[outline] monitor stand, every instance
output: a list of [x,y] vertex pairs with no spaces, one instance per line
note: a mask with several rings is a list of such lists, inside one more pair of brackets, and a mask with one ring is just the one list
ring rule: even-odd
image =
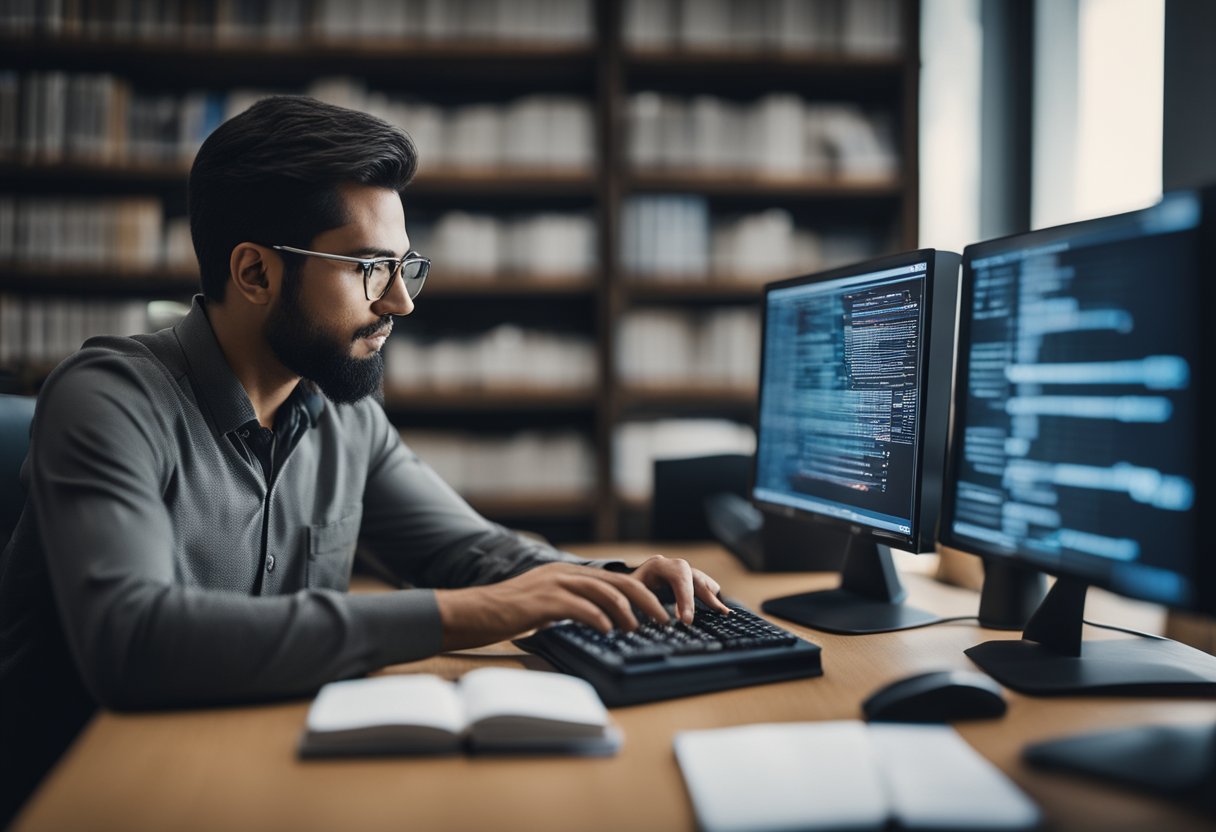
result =
[[760,605],[763,611],[817,630],[848,635],[869,634],[907,629],[937,622],[941,617],[926,611],[902,605],[907,593],[896,571],[889,546],[855,536],[848,536],[839,588],[768,599]]
[[1043,600],[1046,590],[1046,580],[1043,573],[1006,557],[983,557],[982,561],[984,573],[979,609],[979,625],[990,629],[1011,630],[1023,630]]
[[1060,577],[1027,624],[1021,640],[988,641],[964,651],[980,668],[1006,687],[1028,695],[1137,695],[1208,696],[1216,694],[1216,657],[1168,639],[1153,637],[1082,641],[1083,613],[1087,584],[1076,579]]
[[1216,723],[1140,726],[1103,731],[1041,742],[1026,747],[1022,755],[1028,763],[1039,767],[1077,773],[1157,793],[1172,798],[1196,802],[1209,811],[1216,807]]

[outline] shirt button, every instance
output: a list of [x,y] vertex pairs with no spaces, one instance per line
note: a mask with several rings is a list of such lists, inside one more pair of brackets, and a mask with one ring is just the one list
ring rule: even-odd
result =
[[273,572],[275,564],[275,559],[273,555],[268,555],[266,562],[266,571],[269,573]]

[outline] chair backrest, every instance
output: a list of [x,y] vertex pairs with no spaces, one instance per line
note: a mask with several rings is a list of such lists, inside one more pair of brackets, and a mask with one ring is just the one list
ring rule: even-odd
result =
[[24,506],[26,495],[19,478],[20,469],[28,451],[35,401],[34,397],[0,394],[0,549],[6,544],[19,518]]
[[752,474],[752,455],[734,454],[719,454],[706,456],[672,459],[656,459],[654,465],[653,490],[650,537],[657,540],[711,540],[713,536],[706,520],[705,499],[713,494],[730,492],[746,498]]

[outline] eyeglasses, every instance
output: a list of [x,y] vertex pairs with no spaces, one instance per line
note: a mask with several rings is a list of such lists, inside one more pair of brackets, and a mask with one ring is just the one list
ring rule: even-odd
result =
[[408,296],[413,300],[420,292],[428,274],[431,260],[410,249],[402,258],[363,258],[311,251],[289,246],[271,245],[272,249],[302,255],[358,264],[362,271],[366,299],[371,302],[383,298],[388,292],[399,272]]

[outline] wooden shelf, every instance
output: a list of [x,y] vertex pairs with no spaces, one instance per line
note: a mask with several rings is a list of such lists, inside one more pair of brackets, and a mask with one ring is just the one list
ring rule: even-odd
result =
[[897,200],[903,196],[904,185],[900,179],[872,178],[769,176],[755,173],[717,172],[698,170],[634,170],[628,176],[625,185],[627,190],[637,193],[676,192],[700,194],[708,196],[727,196],[793,198],[808,200]]
[[755,51],[704,48],[659,50],[634,48],[626,51],[623,60],[624,71],[632,87],[696,93],[710,87],[719,95],[748,98],[776,91],[789,91],[813,98],[839,98],[844,95],[855,101],[874,102],[888,99],[899,90],[908,67],[906,56],[866,56],[835,53],[811,54],[771,50]]
[[27,294],[60,294],[130,296],[173,296],[192,295],[200,290],[197,270],[127,270],[112,266],[62,265],[40,266],[0,263],[0,291]]
[[588,517],[597,510],[597,502],[593,495],[569,495],[547,494],[499,496],[473,494],[466,497],[470,504],[481,513],[487,516],[500,519],[545,517],[555,519]]
[[690,67],[694,68],[715,67],[754,69],[759,72],[767,73],[781,67],[793,69],[802,74],[818,72],[851,74],[863,72],[899,74],[905,65],[906,59],[902,54],[871,56],[834,52],[809,52],[701,47],[646,48],[629,46],[623,55],[627,67],[639,66],[673,68]]
[[[192,294],[199,291],[199,276],[196,269],[127,269],[103,264],[97,265],[74,264],[43,266],[25,263],[0,263],[0,291],[36,294],[134,295],[173,295]],[[525,274],[500,274],[486,278],[457,273],[447,274],[436,268],[425,288],[424,298],[461,298],[484,297],[493,299],[519,297],[577,298],[591,295],[596,291],[597,277],[585,275],[563,275],[541,276]]]
[[[518,197],[541,196],[565,196],[594,197],[596,181],[595,172],[586,169],[514,168],[498,168],[451,170],[433,169],[422,172],[406,189],[406,196],[501,194]],[[124,161],[113,163],[87,162],[68,160],[57,162],[23,160],[11,158],[0,158],[0,177],[12,185],[49,185],[77,190],[83,185],[92,186],[152,188],[171,187],[185,189],[190,167],[188,162],[140,162]]]
[[471,276],[458,273],[446,274],[436,267],[429,278],[423,293],[423,298],[467,298],[474,297],[497,298],[526,297],[580,297],[593,294],[597,290],[598,278],[594,276],[580,275],[563,275],[541,276],[522,274],[501,273],[488,277]]
[[545,83],[561,87],[593,81],[596,51],[594,44],[381,38],[327,38],[323,37],[210,40],[195,40],[183,37],[152,40],[127,38],[41,37],[18,38],[7,36],[0,38],[0,51],[9,63],[35,69],[117,72],[148,83],[164,82],[197,84],[205,88],[246,84],[304,83],[320,75],[353,75],[400,83],[402,69],[408,69],[413,81],[422,77],[442,86],[445,74],[450,80],[488,79],[488,83],[521,85]]
[[628,301],[686,303],[700,301],[718,303],[760,303],[764,283],[792,276],[791,274],[781,274],[766,279],[756,278],[711,278],[707,280],[682,280],[677,278],[645,277],[627,277],[622,281],[623,293]]
[[727,385],[671,383],[662,385],[648,386],[625,385],[619,394],[618,399],[621,408],[628,411],[655,410],[679,412],[692,411],[718,411],[734,413],[750,413],[755,410],[757,395],[756,387],[743,387]]
[[593,170],[585,169],[519,168],[501,167],[497,168],[450,170],[424,168],[405,190],[406,198],[415,195],[442,195],[497,194],[520,198],[560,196],[594,197],[596,188],[596,176]]
[[393,413],[429,413],[451,411],[478,412],[513,411],[593,410],[597,402],[596,390],[588,389],[557,389],[542,387],[504,387],[500,388],[463,388],[445,389],[423,388],[386,388],[385,393],[385,409]]
[[36,185],[43,190],[54,188],[78,193],[83,188],[94,190],[98,187],[128,191],[145,191],[150,188],[161,190],[168,188],[185,190],[190,167],[187,162],[137,162],[123,161],[108,163],[69,160],[53,162],[43,160],[25,161],[8,157],[0,157],[0,176],[9,186],[26,187]]

